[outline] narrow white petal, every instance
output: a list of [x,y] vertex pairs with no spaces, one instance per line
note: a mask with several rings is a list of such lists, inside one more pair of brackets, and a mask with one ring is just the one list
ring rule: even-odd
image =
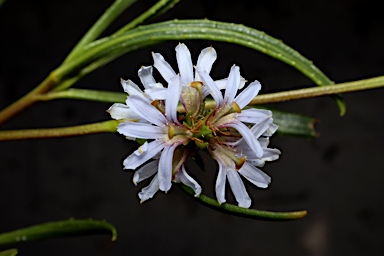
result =
[[268,137],[273,135],[277,130],[278,129],[278,125],[277,125],[273,123],[271,123],[269,127],[263,134],[263,136],[268,136]]
[[156,82],[152,74],[153,70],[152,66],[142,66],[138,71],[138,75],[141,81],[145,88],[151,88]]
[[130,155],[123,161],[124,169],[131,169],[133,170],[147,161],[153,157],[158,153],[164,148],[165,144],[162,140],[156,140],[149,143],[148,142],[148,147],[147,151],[146,151],[141,154],[133,153]]
[[205,70],[199,69],[197,69],[197,73],[198,73],[203,83],[208,89],[210,93],[216,102],[216,107],[218,107],[222,106],[223,102],[223,97],[220,91],[213,80],[212,79]]
[[271,178],[265,173],[263,172],[259,169],[246,162],[245,162],[241,169],[238,172],[244,177],[252,183],[258,187],[263,188],[267,188],[271,182]]
[[258,157],[262,157],[263,153],[263,150],[260,144],[255,136],[252,132],[247,126],[240,122],[233,122],[235,123],[230,123],[225,126],[230,127],[231,127],[237,130],[242,136],[249,146],[255,153]]
[[235,101],[239,106],[242,109],[249,104],[249,103],[253,98],[257,96],[261,88],[261,84],[257,81],[254,81],[235,98]]
[[263,155],[262,159],[265,161],[274,161],[278,159],[281,152],[279,149],[273,148],[275,149],[269,148],[264,148],[263,151]]
[[156,88],[154,87],[150,89],[145,89],[145,93],[153,100],[165,100],[166,98],[167,92],[167,88]]
[[158,170],[158,160],[154,160],[146,164],[135,172],[133,178],[133,183],[136,185],[140,182],[150,177],[155,174]]
[[215,187],[216,197],[219,203],[221,204],[226,202],[225,198],[225,194],[226,176],[226,172],[227,172],[225,167],[222,163],[218,162],[219,164],[219,170],[217,178]]
[[161,54],[157,53],[152,53],[152,54],[154,61],[154,66],[159,72],[165,80],[169,83],[171,78],[175,76],[176,74],[175,72],[167,61],[166,62],[164,58]]
[[238,90],[240,82],[240,71],[238,66],[234,65],[231,68],[227,83],[227,84],[224,97],[224,104],[232,104],[232,102],[233,102]]
[[[213,64],[217,57],[217,54],[214,48],[212,47],[208,47],[204,49],[203,49],[199,55],[198,58],[196,67],[204,70],[209,74],[211,70]],[[196,72],[195,79],[196,81],[200,81],[200,78],[198,74]]]
[[190,51],[189,50],[185,44],[181,43],[180,42],[176,48],[176,57],[181,78],[183,84],[186,85],[193,81],[193,68]]
[[123,86],[124,90],[129,96],[133,96],[134,95],[138,96],[144,100],[148,101],[149,103],[149,99],[145,96],[144,92],[132,81],[130,80],[125,80],[121,79],[121,83]]
[[175,148],[179,145],[176,143],[172,145],[167,145],[164,149],[161,155],[159,163],[158,176],[159,174],[159,187],[161,191],[167,192],[171,187],[172,183],[172,165],[173,155]]
[[184,184],[188,186],[193,189],[195,193],[195,197],[198,197],[201,193],[202,188],[201,187],[191,176],[189,176],[184,167],[184,164],[181,169],[177,174],[177,179],[181,181]]
[[107,111],[111,116],[114,119],[119,120],[126,119],[132,121],[137,121],[141,119],[141,117],[134,112],[136,111],[134,111],[127,106],[127,105],[119,103],[116,103],[112,105]]
[[167,92],[165,110],[166,114],[166,118],[170,121],[175,123],[179,123],[177,119],[177,108],[179,101],[182,87],[180,77],[178,76],[174,76],[171,80],[168,87]]
[[252,108],[252,109],[241,110],[243,111],[237,115],[237,117],[239,121],[240,121],[248,123],[253,123],[253,124],[261,122],[263,120],[268,117],[272,116],[272,112],[268,110],[261,110]]
[[231,189],[238,203],[238,206],[246,208],[249,208],[252,202],[245,188],[243,181],[242,181],[240,176],[236,170],[228,170],[227,173],[228,182],[229,182]]
[[157,175],[158,174],[156,174],[149,185],[149,186],[146,187],[142,189],[142,190],[138,195],[141,201],[139,202],[142,203],[152,198],[156,193],[159,189],[159,181]]
[[[228,78],[223,78],[225,79],[215,80],[215,82],[216,86],[221,90],[226,89]],[[240,84],[238,89],[242,89],[247,81],[241,76],[240,77]]]
[[273,119],[270,117],[266,117],[266,118],[262,120],[258,123],[254,125],[251,129],[252,132],[256,138],[260,137],[263,133],[265,133],[272,123]]
[[142,123],[130,122],[124,122],[119,124],[118,125],[117,130],[119,133],[129,137],[137,138],[150,139],[158,139],[163,137],[166,133],[165,128],[151,125],[151,124]]
[[163,126],[167,123],[167,121],[164,115],[158,110],[148,102],[139,97],[135,96],[129,96],[127,100],[127,105],[132,109],[139,115],[144,119],[152,123],[162,127]]

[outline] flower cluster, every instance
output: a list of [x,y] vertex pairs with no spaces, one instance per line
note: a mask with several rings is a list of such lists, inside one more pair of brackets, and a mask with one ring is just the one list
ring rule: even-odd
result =
[[[206,150],[217,162],[219,166],[215,189],[218,202],[225,203],[225,188],[227,179],[239,206],[247,208],[251,205],[251,200],[245,188],[241,176],[258,187],[265,188],[270,184],[271,178],[257,167],[263,167],[265,161],[272,161],[278,159],[280,153],[278,149],[268,148],[269,138],[278,128],[273,122],[271,111],[252,108],[244,109],[258,93],[261,87],[258,81],[251,82],[239,95],[237,91],[244,86],[245,81],[240,75],[239,67],[235,65],[231,68],[228,78],[215,81],[209,75],[213,64],[217,57],[216,52],[212,47],[204,48],[198,57],[197,64],[193,66],[190,52],[184,44],[179,44],[176,48],[176,55],[179,73],[178,75],[160,53],[153,53],[154,66],[167,83],[166,87],[155,80],[152,74],[152,67],[143,67],[137,72],[145,89],[143,91],[132,80],[121,81],[125,92],[129,95],[125,104],[115,103],[108,111],[112,118],[119,120],[118,131],[129,139],[143,139],[147,141],[123,161],[124,169],[134,170],[141,166],[134,174],[133,180],[134,184],[153,176],[149,186],[143,188],[139,195],[141,202],[151,199],[158,190],[166,192],[171,188],[172,182],[180,182],[192,188],[196,197],[200,195],[202,188],[186,171],[185,160],[197,149]],[[210,109],[206,102],[213,101],[207,97],[212,98],[215,102]]]

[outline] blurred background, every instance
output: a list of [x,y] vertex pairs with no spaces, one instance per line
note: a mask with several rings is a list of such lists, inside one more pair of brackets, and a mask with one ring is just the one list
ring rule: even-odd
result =
[[[254,220],[224,214],[201,205],[175,186],[168,194],[158,193],[153,200],[140,205],[137,195],[146,182],[135,187],[131,181],[133,172],[122,170],[122,162],[137,146],[117,134],[102,134],[68,138],[5,142],[0,142],[0,232],[45,222],[77,218],[106,219],[118,228],[118,240],[112,243],[107,235],[58,239],[18,245],[20,255],[299,255],[380,255],[384,248],[384,212],[383,115],[383,89],[344,94],[348,113],[340,118],[336,104],[329,96],[272,105],[278,109],[317,117],[316,129],[320,136],[314,140],[274,135],[270,144],[283,152],[279,161],[267,163],[263,170],[272,176],[272,184],[266,191],[247,184],[248,191],[253,199],[253,208],[266,210],[285,211],[308,209],[308,216],[301,220],[282,222]],[[335,82],[344,82],[384,75],[384,17],[378,3],[364,0],[344,1],[317,0],[311,1],[222,1],[184,0],[155,21],[174,19],[202,18],[239,23],[261,30],[283,41],[307,57]],[[113,1],[70,0],[45,1],[19,1],[6,1],[0,9],[0,109],[4,108],[32,89],[60,64],[78,40]],[[225,43],[202,41],[187,41],[195,62],[202,48],[213,45],[219,54],[211,74],[217,78],[225,77],[234,63],[240,65],[242,74],[248,81],[261,80],[263,93],[313,86],[312,82],[293,68],[267,56],[244,47]],[[66,100],[57,100],[35,105],[5,124],[2,129],[12,129],[67,126],[109,120],[109,115],[105,111],[112,104]],[[176,69],[174,49],[178,42],[172,41],[128,54],[85,77],[74,87],[121,91],[119,78],[130,79],[139,83],[137,72],[140,65],[152,65],[151,51],[161,52]],[[107,30],[106,36],[153,5],[157,1],[138,1]],[[203,193],[214,196],[214,178],[218,170],[214,167],[205,173],[198,170],[190,172],[204,184]],[[228,200],[234,202],[228,190]]]

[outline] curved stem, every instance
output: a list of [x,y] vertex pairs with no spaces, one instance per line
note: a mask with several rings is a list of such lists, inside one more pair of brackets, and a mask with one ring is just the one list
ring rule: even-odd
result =
[[[302,218],[307,215],[307,210],[300,211],[288,212],[275,212],[259,210],[243,208],[228,203],[220,204],[216,200],[204,195],[200,195],[199,197],[196,197],[200,202],[216,209],[228,213],[236,214],[245,217],[250,218],[261,219],[284,220],[290,220]],[[193,196],[195,192],[190,188],[182,184],[181,185],[182,190],[189,194]]]
[[76,136],[99,133],[110,132],[116,132],[119,121],[111,120],[97,123],[76,126],[57,128],[28,129],[4,131],[0,131],[0,141],[15,140],[28,139],[51,138],[63,137]]

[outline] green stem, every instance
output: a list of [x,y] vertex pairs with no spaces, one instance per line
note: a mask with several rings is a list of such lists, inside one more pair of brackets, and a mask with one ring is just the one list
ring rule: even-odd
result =
[[119,121],[111,120],[97,123],[82,125],[68,127],[56,128],[29,129],[4,131],[0,131],[0,141],[17,140],[28,139],[51,138],[63,137],[76,136],[99,133],[110,132],[116,132]]
[[[290,220],[302,218],[307,215],[307,211],[303,210],[304,211],[284,212],[275,212],[259,210],[243,208],[228,203],[220,204],[216,200],[204,195],[200,195],[197,199],[200,202],[213,208],[217,210],[223,211],[227,213],[231,213],[239,215],[244,217],[258,219],[286,220]],[[195,192],[190,188],[186,186],[181,184],[182,190],[189,194],[193,196]]]
[[114,20],[131,5],[137,0],[116,0],[104,13],[91,28],[76,45],[71,52],[67,57],[64,63],[70,60],[80,51],[82,47],[89,43],[90,43],[96,39]]
[[328,86],[320,87],[314,87],[295,90],[281,92],[261,95],[254,98],[249,104],[262,104],[295,100],[315,97],[329,95],[351,92],[370,89],[378,88],[384,86],[384,76],[379,76],[381,77],[372,78],[350,82],[342,83]]
[[156,3],[156,4],[146,11],[141,15],[126,25],[115,33],[114,34],[114,35],[118,35],[138,26],[138,25],[143,23],[147,20],[156,16],[163,13],[171,8],[181,0],[161,0]]
[[62,98],[73,99],[86,100],[103,102],[114,103],[124,103],[127,97],[127,93],[114,92],[106,91],[102,91],[83,89],[66,89],[68,90],[47,93],[47,94],[39,96],[39,100],[46,101],[54,99],[58,99]]

